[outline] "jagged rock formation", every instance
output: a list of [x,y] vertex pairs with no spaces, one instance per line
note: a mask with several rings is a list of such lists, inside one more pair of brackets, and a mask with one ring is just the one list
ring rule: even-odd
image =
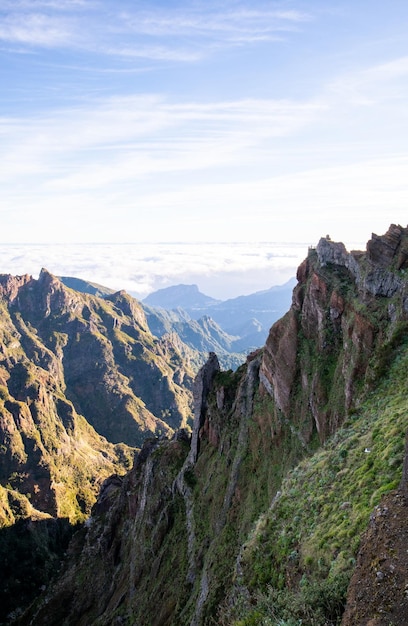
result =
[[[167,311],[163,309],[151,307],[143,303],[143,307],[146,315],[147,322],[152,333],[156,336],[162,338],[176,333],[184,345],[185,356],[197,371],[205,363],[208,352],[216,352],[223,369],[235,369],[245,361],[246,353],[242,352],[235,348],[235,342],[238,338],[227,334],[211,317],[205,315],[197,320],[191,318],[189,314],[181,309]],[[191,348],[188,353],[186,347]]]
[[65,287],[57,278],[43,269],[37,281],[28,276],[17,278],[2,276],[0,282],[5,328],[2,341],[4,381],[12,396],[24,402],[27,387],[22,373],[30,368],[46,372],[55,379],[54,386],[97,431],[111,441],[137,445],[149,434],[170,433],[172,429],[185,426],[191,414],[191,395],[188,389],[192,374],[184,369],[182,359],[168,338],[163,343],[153,338],[148,329],[144,313],[139,303],[124,292],[115,293],[103,299],[81,294]]
[[194,405],[194,421],[189,459],[192,465],[197,461],[199,450],[199,435],[204,423],[208,407],[208,396],[211,389],[213,380],[215,375],[220,369],[218,359],[215,353],[210,353],[208,361],[200,370],[195,380],[193,389]]
[[[141,305],[145,314],[148,327],[152,334],[166,343],[170,341],[193,371],[197,372],[205,362],[208,352],[216,352],[221,364],[224,369],[235,369],[245,361],[247,352],[244,345],[236,345],[241,343],[239,338],[229,335],[208,315],[203,315],[198,319],[192,319],[189,314],[178,306],[173,310],[166,310],[160,307],[153,307],[143,302]],[[66,285],[80,292],[105,297],[114,293],[111,289],[77,278],[67,277],[61,277],[61,281]],[[213,300],[202,294],[204,303]],[[255,345],[261,345],[264,341],[258,336],[259,342]],[[196,291],[193,289],[193,298]],[[189,287],[187,291],[191,293]]]
[[[206,308],[198,319],[192,318],[189,313],[177,304],[178,289],[175,288],[176,305],[174,309],[167,310],[159,306],[150,306],[145,302],[141,302],[151,334],[165,341],[169,339],[176,342],[177,348],[193,371],[197,372],[205,362],[208,352],[216,352],[221,364],[224,369],[235,369],[245,361],[248,345],[238,337],[230,335],[223,330],[209,315],[205,314]],[[80,279],[68,277],[61,277],[61,281],[66,285],[81,292],[104,297],[115,292],[108,288]],[[256,345],[261,345],[264,341],[264,337],[259,334],[260,324],[255,320],[250,329],[256,333],[257,341]],[[203,307],[207,301],[211,309],[210,303],[214,300],[201,294]],[[195,290],[192,291],[193,300],[188,300],[193,307]],[[183,302],[183,292],[180,292],[180,302]],[[191,291],[187,285],[187,292],[191,294]]]
[[[368,253],[354,252],[348,253],[343,245],[322,237],[316,249],[310,249],[307,258],[298,269],[298,283],[293,294],[293,304],[288,314],[274,325],[267,340],[261,371],[261,381],[266,391],[272,395],[283,417],[298,424],[305,438],[309,439],[315,428],[322,441],[339,426],[350,408],[358,403],[359,393],[374,374],[368,364],[374,352],[390,340],[399,322],[405,322],[408,315],[408,287],[402,263],[408,232],[400,226],[392,226],[384,237],[373,236],[367,247]],[[387,306],[379,308],[379,298],[389,298]],[[385,248],[385,256],[380,253]]]
[[[26,522],[31,530],[26,541],[28,552],[40,549],[40,556],[32,556],[37,563],[43,563],[46,571],[33,577],[32,588],[27,590],[28,597],[51,571],[47,564],[47,538],[60,553],[64,544],[52,538],[62,533],[53,530],[53,521],[65,518],[73,523],[88,516],[104,479],[113,473],[124,474],[132,465],[135,446],[139,446],[147,436],[171,435],[175,429],[186,426],[191,415],[192,395],[190,388],[192,376],[171,338],[157,339],[150,334],[141,305],[124,292],[110,294],[104,299],[78,293],[66,287],[44,268],[37,281],[30,276],[0,275],[0,525],[3,530],[0,540],[0,551],[7,553],[7,541],[12,543]],[[2,570],[8,578],[2,585],[8,599],[0,604],[6,610],[13,596],[18,597],[10,577],[10,569]],[[26,568],[31,569],[28,555],[15,565],[15,584],[22,586],[19,578],[29,579],[31,575],[18,569],[26,559]],[[57,560],[54,553],[49,559]]]
[[[85,528],[76,535],[60,579],[17,623],[50,626],[136,624],[151,626],[198,626],[220,624],[302,623],[316,626],[339,625],[344,611],[346,588],[357,557],[359,535],[368,524],[371,511],[382,511],[381,496],[395,489],[401,478],[408,409],[405,373],[408,362],[408,280],[404,273],[408,229],[393,225],[383,238],[374,235],[365,252],[347,252],[343,245],[323,238],[300,267],[291,310],[272,327],[265,347],[248,356],[247,363],[235,372],[220,372],[214,355],[197,379],[195,436],[190,439],[183,430],[171,439],[154,439],[145,444],[132,470],[123,478],[107,482]],[[401,499],[384,503],[393,510],[393,529],[404,529],[406,508]],[[400,595],[386,614],[395,626],[403,626]],[[356,597],[351,586],[344,626],[359,623],[352,606]],[[363,594],[367,608],[373,597],[380,608],[383,596],[368,593]],[[361,617],[365,626],[378,617],[368,609]],[[406,536],[401,534],[394,547],[407,550]],[[380,551],[381,532],[369,535]],[[379,569],[391,583],[398,579]],[[390,553],[383,562],[395,566]]]

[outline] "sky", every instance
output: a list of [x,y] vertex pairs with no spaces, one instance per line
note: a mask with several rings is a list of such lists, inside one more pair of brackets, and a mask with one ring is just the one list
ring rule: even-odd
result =
[[[195,244],[205,256],[215,249],[203,244],[256,243],[314,245],[324,234],[351,245],[386,231],[390,223],[408,224],[408,3],[404,0],[250,0],[162,0],[0,0],[0,243],[3,272],[21,266],[10,261],[25,258],[30,273],[37,245],[58,246],[69,273],[75,244],[152,244],[145,256],[153,257],[156,242]],[[241,263],[242,272],[256,270],[256,264]],[[211,271],[209,256],[201,264]]]

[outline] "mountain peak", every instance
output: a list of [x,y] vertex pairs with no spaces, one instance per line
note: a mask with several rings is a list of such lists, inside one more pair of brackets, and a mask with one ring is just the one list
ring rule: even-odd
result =
[[196,284],[179,284],[154,291],[142,301],[151,306],[157,306],[168,309],[181,307],[187,309],[194,309],[218,303],[219,301],[200,292]]
[[381,267],[385,267],[393,265],[399,270],[408,267],[408,227],[404,228],[399,225],[392,224],[384,235],[380,236],[373,233],[371,239],[367,244],[367,258],[373,265],[377,265]]

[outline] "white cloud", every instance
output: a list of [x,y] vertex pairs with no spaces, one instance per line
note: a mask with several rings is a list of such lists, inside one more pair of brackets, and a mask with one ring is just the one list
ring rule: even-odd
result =
[[[346,239],[351,222],[364,239],[364,226],[380,214],[386,222],[403,221],[408,203],[407,167],[408,157],[403,151],[393,151],[391,145],[374,157],[358,134],[364,130],[364,119],[355,135],[355,144],[350,144],[346,135],[344,150],[341,124],[339,133],[330,138],[330,149],[325,145],[322,130],[325,124],[328,132],[337,133],[337,121],[345,118],[340,97],[307,102],[247,99],[204,103],[171,101],[161,95],[120,97],[99,100],[71,109],[56,110],[30,119],[4,118],[0,124],[0,145],[2,192],[0,211],[7,212],[13,207],[3,230],[3,240],[11,242],[17,231],[22,242],[35,236],[49,242],[61,236],[66,241],[93,239],[97,241],[110,240],[173,239],[215,239],[256,240],[265,232],[267,238],[315,241],[327,231],[332,233],[336,222],[340,223],[338,238]],[[316,142],[306,137],[316,132]]]
[[299,24],[311,19],[310,15],[299,11],[257,10],[249,9],[244,6],[239,10],[233,9],[227,11],[221,7],[220,9],[195,9],[185,5],[181,10],[162,11],[143,11],[122,13],[121,18],[124,32],[129,31],[154,37],[181,36],[194,37],[199,36],[209,38],[216,37],[227,41],[244,40],[246,36],[251,40],[255,37],[267,38],[277,32],[288,30]]
[[36,14],[32,13],[22,17],[14,15],[5,17],[0,23],[0,40],[17,44],[26,44],[30,46],[60,47],[70,42],[72,35],[71,29],[66,21],[48,16],[43,14]]
[[117,56],[130,59],[148,59],[152,61],[164,61],[187,62],[192,62],[200,60],[204,55],[204,51],[192,50],[194,49],[167,47],[163,46],[141,45],[134,47],[117,45],[117,46],[104,47],[103,52],[108,55]]
[[329,100],[332,95],[342,100],[343,104],[372,107],[379,104],[391,103],[397,98],[402,98],[406,99],[408,95],[408,85],[406,79],[408,72],[408,57],[404,56],[390,61],[352,71],[338,77],[329,85],[328,94]]
[[283,283],[295,275],[296,268],[307,252],[306,245],[263,243],[252,244],[238,243],[203,243],[171,244],[153,243],[81,245],[58,244],[38,245],[9,245],[0,247],[0,267],[2,273],[21,274],[30,273],[36,278],[41,268],[45,267],[56,275],[77,277],[95,282],[117,290],[122,289],[136,293],[140,299],[159,288],[179,283],[201,283],[210,289],[210,294],[223,299],[249,293]]
[[0,0],[0,10],[12,10],[16,11],[29,9],[30,11],[49,8],[59,10],[59,11],[68,10],[73,11],[80,7],[87,7],[94,6],[98,3],[91,0]]
[[107,57],[142,59],[153,61],[192,62],[207,56],[221,46],[249,45],[262,41],[280,39],[283,33],[291,31],[301,23],[309,20],[310,16],[299,11],[249,10],[244,3],[239,10],[214,6],[185,4],[178,7],[156,9],[146,2],[139,5],[133,3],[95,2],[56,0],[1,2],[0,7],[7,13],[0,24],[0,40],[19,46],[26,45],[29,49],[37,47],[69,47],[75,50],[89,51]]
[[[234,239],[267,237],[305,239],[312,243],[321,235],[339,221],[342,239],[353,222],[359,230],[382,214],[387,222],[401,220],[407,207],[406,154],[408,56],[400,57],[339,75],[323,85],[317,66],[315,84],[307,98],[247,97],[259,89],[242,87],[243,98],[226,99],[199,101],[201,86],[193,96],[183,84],[183,96],[140,95],[143,82],[113,83],[105,88],[99,78],[81,93],[71,73],[64,83],[74,84],[75,95],[63,93],[61,102],[70,97],[77,105],[58,108],[50,101],[42,112],[12,117],[8,113],[0,122],[1,193],[0,208],[4,215],[2,237],[7,242],[17,235],[28,242],[31,238],[75,240],[178,238],[183,224],[182,238]],[[305,24],[312,17],[298,12],[280,13],[270,9],[252,10],[249,4],[217,3],[204,7],[191,3],[187,11],[154,10],[146,3],[3,2],[0,6],[9,10],[2,27],[6,40],[28,50],[43,46],[72,46],[77,54],[70,61],[91,70],[94,57],[85,55],[86,50],[123,58],[111,65],[118,72],[141,66],[130,56],[164,62],[195,61],[220,46],[234,46],[241,41],[278,37]],[[276,84],[266,86],[263,93],[289,93],[279,71]],[[117,88],[127,92],[139,89],[139,94],[103,98],[95,96]],[[287,77],[291,95],[302,91],[293,88],[293,78]],[[159,85],[172,91],[171,78]],[[55,85],[47,84],[47,95]]]
[[267,139],[283,137],[292,134],[321,113],[321,106],[311,103],[248,100],[199,104],[194,102],[178,104],[157,96],[115,98],[68,110],[56,111],[31,119],[0,120],[0,133],[3,137],[1,152],[4,166],[0,172],[0,178],[5,182],[30,174],[43,174],[46,187],[65,190],[105,187],[110,183],[136,179],[161,172],[181,172],[235,165],[246,162],[255,148],[264,144]]

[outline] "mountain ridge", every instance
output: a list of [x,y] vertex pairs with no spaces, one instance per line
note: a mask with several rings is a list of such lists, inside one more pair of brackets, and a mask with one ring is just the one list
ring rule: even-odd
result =
[[[170,310],[180,308],[184,310],[194,319],[198,319],[203,316],[209,316],[229,334],[236,335],[238,329],[254,318],[257,319],[262,329],[265,333],[259,336],[260,341],[263,342],[272,323],[285,313],[290,305],[292,290],[296,282],[295,277],[282,285],[276,285],[266,289],[249,294],[223,300],[211,300],[210,304],[205,304],[205,299],[210,298],[199,292],[198,293],[202,299],[203,304],[197,304],[196,300],[197,286],[179,285],[159,290],[150,294],[147,298],[143,299],[142,303]],[[191,299],[191,287],[195,287],[193,298]],[[252,347],[260,347],[261,344]]]
[[159,306],[166,309],[182,308],[187,310],[191,310],[207,308],[220,302],[220,300],[213,298],[202,293],[196,284],[179,284],[157,290],[151,293],[141,301],[151,306]]
[[[103,491],[86,526],[77,535],[60,578],[18,623],[95,625],[135,623],[151,626],[183,626],[280,624],[339,625],[352,609],[353,585],[345,612],[348,585],[358,556],[359,540],[383,494],[392,494],[401,481],[408,413],[405,372],[408,365],[408,282],[405,272],[408,261],[408,229],[392,224],[384,236],[373,235],[365,252],[347,252],[343,244],[323,237],[300,266],[290,310],[272,326],[265,346],[251,354],[236,372],[222,372],[213,354],[194,380],[195,419],[192,438],[182,429],[172,438],[146,441],[132,469],[106,498]],[[403,626],[408,604],[400,582],[397,595],[387,594],[387,601],[402,604],[397,614],[366,597],[365,626]],[[368,566],[379,584],[377,563]],[[344,626],[357,623],[355,614]]]
[[[226,369],[235,369],[244,362],[247,354],[264,344],[271,324],[285,312],[290,303],[294,279],[283,284],[245,296],[241,296],[223,301],[212,298],[199,291],[197,285],[187,285],[181,284],[161,289],[151,294],[140,302],[144,310],[149,328],[153,334],[160,338],[168,334],[177,333],[182,341],[195,352],[189,355],[192,366],[197,370],[205,361],[207,352],[216,351],[222,365]],[[61,277],[63,283],[83,293],[98,294],[108,299],[114,291],[79,278]]]
[[[54,453],[71,455],[71,464],[79,470],[79,457],[87,451],[94,461],[96,476],[106,464],[105,477],[114,471],[126,471],[133,450],[145,437],[165,433],[171,435],[175,428],[186,426],[190,416],[192,398],[189,390],[192,373],[185,369],[182,357],[170,338],[159,340],[150,334],[143,311],[138,303],[124,292],[113,293],[105,299],[81,294],[64,286],[60,281],[43,268],[37,281],[28,275],[20,276],[0,275],[0,382],[1,446],[0,453],[1,485],[19,489],[21,493],[30,495],[31,501],[23,505],[48,515],[64,515],[63,510],[73,520],[89,511],[97,491],[97,481],[81,506],[73,501],[71,513],[62,503],[64,490],[59,481],[53,473],[56,469]],[[13,517],[6,507],[5,519]]]

